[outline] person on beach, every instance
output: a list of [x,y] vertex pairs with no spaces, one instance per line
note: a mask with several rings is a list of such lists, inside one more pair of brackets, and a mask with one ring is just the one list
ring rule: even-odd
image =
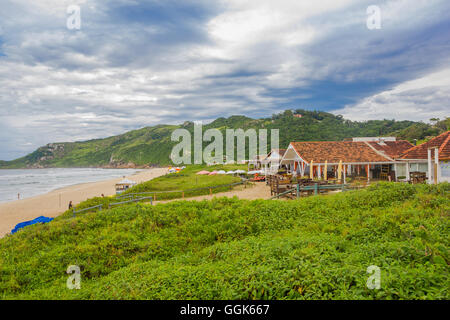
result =
[[105,197],[104,194],[101,194],[101,197]]
[[18,200],[20,200],[20,193],[18,193]]
[[70,209],[68,210],[72,209],[73,205],[72,206],[72,201],[70,201],[69,204],[68,208]]

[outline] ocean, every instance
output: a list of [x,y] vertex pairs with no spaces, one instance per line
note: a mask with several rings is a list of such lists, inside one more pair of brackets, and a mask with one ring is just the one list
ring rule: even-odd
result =
[[18,199],[18,193],[20,193],[20,199],[23,199],[47,193],[56,189],[82,183],[94,182],[127,176],[143,170],[135,169],[111,169],[89,168],[55,168],[53,169],[0,169],[0,202],[4,202],[13,201]]

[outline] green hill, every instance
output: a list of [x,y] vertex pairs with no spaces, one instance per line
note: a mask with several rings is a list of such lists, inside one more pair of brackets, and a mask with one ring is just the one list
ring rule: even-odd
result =
[[[449,240],[450,185],[418,185],[382,183],[364,190],[352,191],[326,196],[315,196],[296,201],[255,200],[251,201],[224,198],[200,202],[178,201],[162,205],[135,204],[76,216],[64,215],[47,224],[30,226],[13,235],[0,239],[0,299],[445,299],[449,299]],[[65,286],[68,278],[66,271],[69,265],[78,265],[81,271],[81,290],[70,290]],[[381,289],[369,290],[366,284],[369,277],[367,268],[374,265],[380,268]]]
[[[181,125],[158,125],[128,132],[117,136],[80,142],[66,143],[51,143],[38,149],[27,156],[11,161],[0,161],[0,168],[53,167],[125,167],[161,165],[166,165],[172,163],[169,157],[173,147],[176,143],[170,141],[171,133],[178,128],[186,128],[193,133],[193,122],[186,122]],[[340,140],[351,137],[368,136],[393,135],[411,140],[415,139],[422,140],[428,136],[438,134],[441,129],[426,124],[409,121],[377,120],[362,122],[350,121],[329,113],[317,111],[308,111],[299,109],[294,112],[289,110],[272,116],[271,118],[253,119],[243,116],[234,116],[227,118],[220,118],[204,126],[204,130],[212,128],[217,128],[221,130],[242,128],[243,129],[280,129],[280,147],[286,147],[291,141],[326,140]],[[301,114],[302,118],[294,117],[294,114]]]

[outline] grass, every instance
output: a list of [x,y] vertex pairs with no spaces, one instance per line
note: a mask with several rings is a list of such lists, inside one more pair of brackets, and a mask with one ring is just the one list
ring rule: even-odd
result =
[[[179,201],[154,206],[135,204],[73,218],[61,216],[48,224],[30,226],[12,236],[8,236],[0,240],[0,299],[449,299],[449,242],[450,184],[443,184],[436,186],[381,183],[362,190],[323,196],[315,196],[295,201],[245,200],[222,198],[202,202]],[[70,290],[66,287],[68,265],[78,265],[81,269],[81,290]],[[371,264],[381,268],[381,290],[369,290],[366,286],[368,275],[366,270]]]
[[[190,190],[184,193],[184,197],[189,197],[209,194],[210,190],[207,187],[215,187],[210,191],[214,194],[230,190],[229,186],[217,187],[216,186],[233,184],[242,181],[239,177],[228,175],[215,175],[211,176],[203,175],[197,175],[196,173],[203,170],[213,171],[214,170],[225,170],[227,171],[241,169],[245,169],[246,165],[218,165],[214,166],[196,165],[191,165],[184,169],[178,173],[174,173],[155,178],[146,182],[141,183],[121,194],[124,195],[134,193],[153,192],[157,192],[156,200],[165,200],[182,198],[183,192],[171,192],[169,191]],[[95,197],[82,202],[75,206],[77,210],[88,208],[103,204],[103,208],[107,208],[109,204],[123,201],[128,199],[121,199],[115,196],[109,197]],[[68,210],[63,215],[67,217],[72,216],[72,210]],[[200,188],[204,188],[200,190],[192,190]]]
[[[203,188],[214,186],[226,185],[242,181],[240,178],[232,175],[197,175],[197,172],[204,170],[211,171],[225,170],[226,171],[241,169],[247,169],[246,165],[221,165],[209,166],[207,167],[203,165],[192,165],[184,169],[178,173],[169,174],[140,184],[123,193],[125,194],[147,192],[158,192],[182,190],[187,190]],[[168,199],[181,198],[181,193],[167,193],[163,194],[158,194],[158,199]],[[208,194],[210,192],[207,188],[206,190],[198,190],[185,192],[185,197]],[[213,193],[221,192],[229,190],[229,187],[224,187],[222,188],[217,188],[212,190]]]

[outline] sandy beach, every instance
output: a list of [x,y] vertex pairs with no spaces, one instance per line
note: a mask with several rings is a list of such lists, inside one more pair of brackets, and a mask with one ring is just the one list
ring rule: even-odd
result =
[[[115,194],[115,183],[119,182],[123,178],[118,178],[97,182],[80,184],[55,190],[49,193],[29,198],[0,204],[0,238],[11,231],[17,223],[30,220],[40,216],[55,217],[61,214],[67,210],[69,201],[72,201],[75,206],[79,203],[87,199],[102,195],[109,196]],[[142,171],[128,177],[126,177],[139,183],[161,176],[167,173],[167,168],[155,168]]]

